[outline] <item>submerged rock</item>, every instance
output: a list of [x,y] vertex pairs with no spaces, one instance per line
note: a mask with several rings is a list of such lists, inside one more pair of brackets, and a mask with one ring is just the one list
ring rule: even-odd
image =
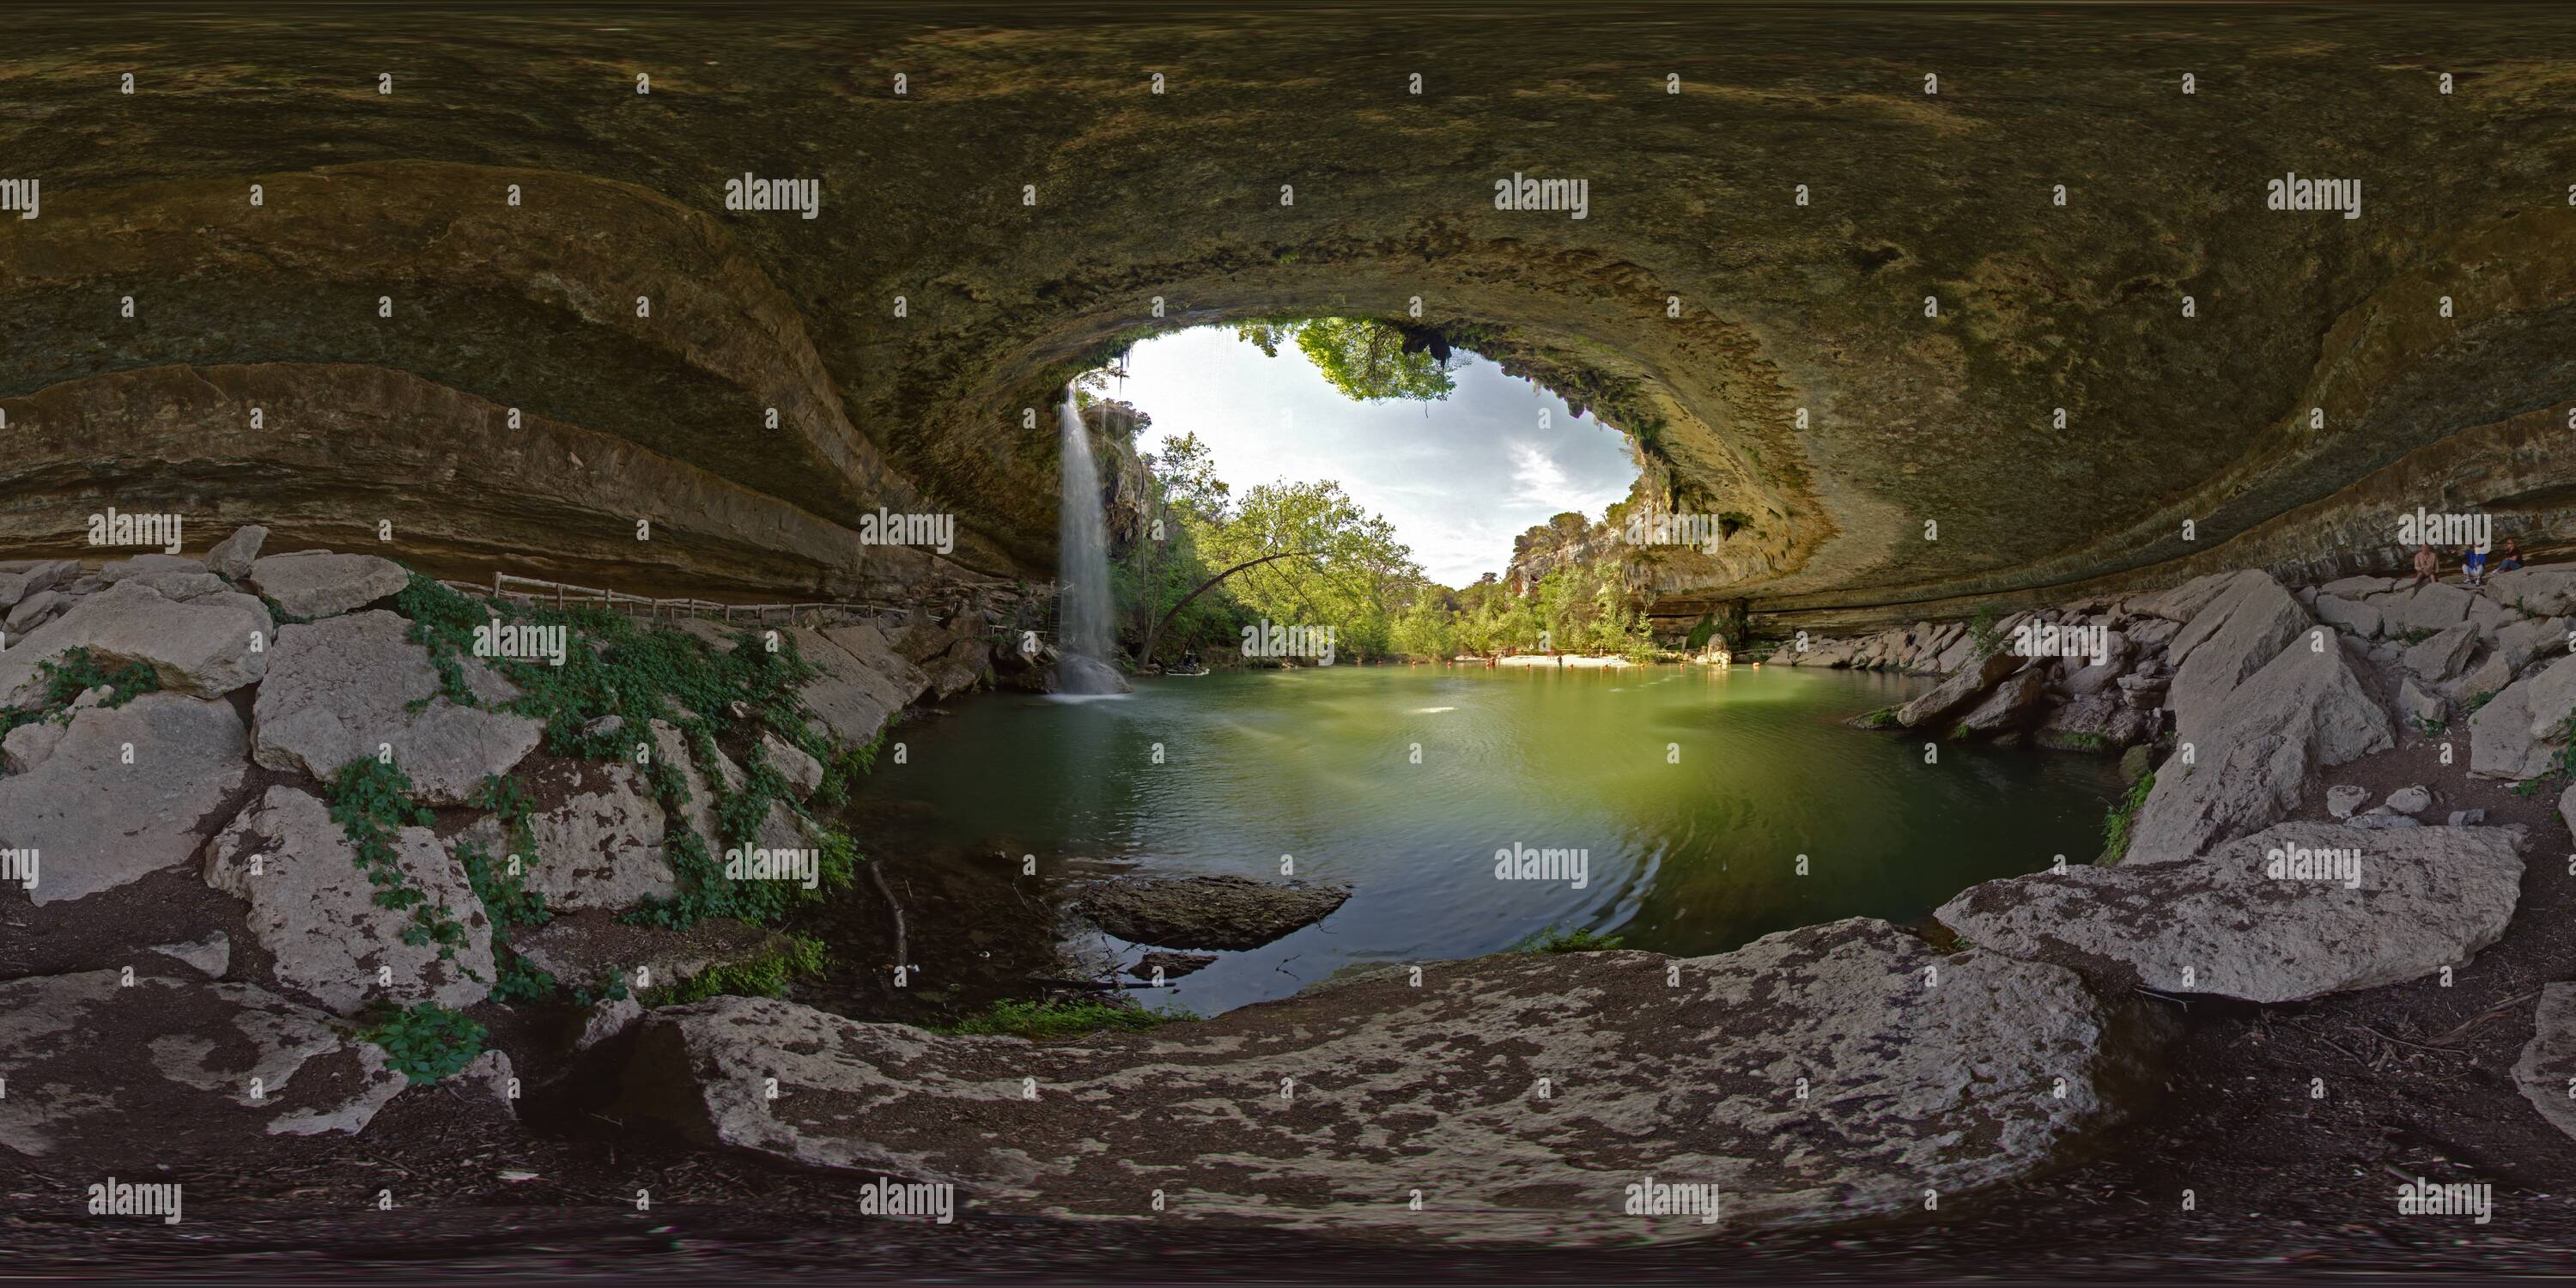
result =
[[2164,992],[2213,994],[2257,1002],[2290,1002],[2416,979],[2464,961],[2502,937],[2519,898],[2522,828],[2445,828],[2363,833],[2322,821],[2283,824],[2198,857],[2079,867],[1981,883],[1936,910],[1936,919],[1984,949],[2074,967],[2108,986],[2140,985]]
[[[1640,952],[1500,956],[1425,967],[1419,988],[1400,970],[1381,971],[1206,1020],[1064,1042],[940,1035],[904,1025],[860,1023],[780,1000],[726,997],[648,1014],[615,1112],[667,1121],[692,1138],[798,1164],[953,1183],[993,1210],[1134,1220],[1164,1188],[1174,1217],[1469,1242],[1616,1243],[1707,1235],[1698,1216],[1632,1216],[1624,1203],[1630,1184],[1688,1179],[1720,1188],[1726,1229],[1822,1224],[1918,1212],[1928,1187],[1947,1199],[2026,1176],[2063,1158],[2081,1135],[2112,1121],[2138,1068],[2136,1030],[2069,970],[1979,952],[1944,955],[1878,920],[1854,919],[1769,936],[1731,954],[1678,961]],[[1428,1224],[1403,1199],[1422,1187],[1443,1216]]]
[[1278,884],[1236,876],[1211,875],[1176,878],[1117,878],[1087,887],[1076,898],[1077,907],[1110,934],[1132,942],[1168,948],[1240,950],[1262,946],[1325,917],[1350,897],[1350,887],[1339,885]]

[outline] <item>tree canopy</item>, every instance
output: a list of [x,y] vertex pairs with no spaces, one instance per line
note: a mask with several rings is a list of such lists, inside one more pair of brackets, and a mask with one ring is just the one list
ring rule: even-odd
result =
[[1391,323],[1373,319],[1332,318],[1248,323],[1235,329],[1239,339],[1255,345],[1267,356],[1276,357],[1280,343],[1291,339],[1339,392],[1356,401],[1399,399],[1430,401],[1443,399],[1455,389],[1450,365],[1425,350],[1407,351],[1403,329]]

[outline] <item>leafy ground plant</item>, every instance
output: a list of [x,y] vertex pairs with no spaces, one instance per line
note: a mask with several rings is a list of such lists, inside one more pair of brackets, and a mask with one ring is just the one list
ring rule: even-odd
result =
[[2106,865],[2119,863],[2124,857],[2130,843],[2134,816],[2152,791],[2155,783],[2155,773],[2149,772],[2132,784],[2120,802],[2115,805],[2106,817],[2104,828],[2105,849],[2102,861]]
[[1624,948],[1624,936],[1602,934],[1586,929],[1551,927],[1523,939],[1514,945],[1512,951],[1534,954],[1549,954],[1616,950]]
[[[687,828],[674,831],[667,851],[681,891],[626,914],[629,921],[680,928],[712,916],[768,925],[821,894],[795,883],[730,879],[719,852],[727,846],[752,844],[776,808],[795,816],[821,852],[820,889],[846,886],[861,858],[846,832],[807,811],[760,749],[759,734],[771,734],[826,763],[831,780],[815,802],[825,808],[847,798],[849,781],[872,761],[875,746],[840,755],[808,718],[798,690],[820,672],[801,657],[792,632],[739,630],[723,649],[691,634],[597,608],[565,608],[471,597],[416,573],[395,604],[411,622],[408,637],[428,650],[440,671],[443,697],[463,705],[483,705],[466,682],[466,659],[475,656],[475,631],[493,622],[564,630],[563,663],[494,657],[478,658],[521,690],[503,709],[544,721],[550,752],[589,759],[631,759],[651,721],[674,727],[701,769],[715,764],[720,745],[748,745],[742,781],[728,785],[713,773],[700,774],[717,822],[714,845]],[[690,811],[692,789],[675,758],[654,755],[643,766],[658,801],[674,815]],[[489,880],[491,858],[485,855],[487,878],[476,883],[487,899],[513,897]],[[489,809],[509,803],[499,795]]]
[[410,922],[401,933],[404,942],[417,946],[436,943],[441,958],[452,960],[467,938],[464,926],[423,891],[410,884],[399,863],[393,843],[401,827],[427,827],[434,821],[430,811],[411,800],[412,782],[400,768],[370,757],[349,762],[335,773],[324,789],[332,819],[340,825],[352,848],[356,865],[376,889],[372,900],[377,906],[410,913]]
[[433,1083],[458,1072],[482,1053],[487,1032],[481,1024],[457,1011],[427,1001],[388,1015],[359,1035],[385,1051],[392,1065],[415,1084]]
[[36,707],[0,712],[0,737],[17,728],[42,721],[68,725],[71,719],[71,703],[93,687],[106,690],[101,706],[113,708],[160,689],[157,672],[149,665],[138,661],[111,669],[97,660],[86,647],[76,647],[37,663],[42,682],[42,698]]
[[1042,1040],[1070,1037],[1104,1030],[1143,1031],[1173,1021],[1197,1018],[1186,1014],[1124,1006],[1097,999],[1085,998],[1055,1001],[1004,1001],[996,1004],[944,1031],[961,1035],[1007,1035]]

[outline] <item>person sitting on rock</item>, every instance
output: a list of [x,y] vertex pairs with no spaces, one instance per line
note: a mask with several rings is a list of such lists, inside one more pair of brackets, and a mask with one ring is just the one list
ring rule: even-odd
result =
[[2438,575],[2438,559],[2429,544],[2422,544],[2415,556],[2413,563],[2418,586],[2437,579]]
[[2463,585],[2474,588],[2482,585],[2488,557],[2484,551],[2474,545],[2464,545],[2460,552],[2463,570]]
[[2497,571],[2512,571],[2524,567],[2518,548],[2517,540],[2509,538],[2505,544],[2496,565]]

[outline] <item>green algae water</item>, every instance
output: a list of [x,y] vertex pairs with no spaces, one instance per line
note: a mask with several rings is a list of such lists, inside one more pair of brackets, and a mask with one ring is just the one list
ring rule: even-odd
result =
[[[1076,701],[980,694],[899,728],[907,763],[880,763],[866,790],[876,802],[866,844],[899,876],[912,861],[1011,866],[1013,854],[1034,854],[1049,881],[1108,875],[1230,874],[1278,880],[1285,855],[1297,879],[1348,884],[1354,895],[1326,920],[1137,997],[1206,1014],[1290,993],[1352,965],[1431,962],[1494,953],[1554,927],[1622,936],[1626,946],[1688,956],[1726,951],[1770,932],[1862,914],[1910,924],[1971,883],[2093,858],[2118,776],[2107,758],[1943,744],[1929,764],[1923,740],[1854,730],[1841,720],[1924,691],[1929,681],[1851,672],[1660,666],[1605,671],[1346,666],[1142,680],[1132,697]],[[1089,945],[1132,963],[1142,950],[1094,932]],[[940,922],[938,909],[916,909],[926,932]]]

